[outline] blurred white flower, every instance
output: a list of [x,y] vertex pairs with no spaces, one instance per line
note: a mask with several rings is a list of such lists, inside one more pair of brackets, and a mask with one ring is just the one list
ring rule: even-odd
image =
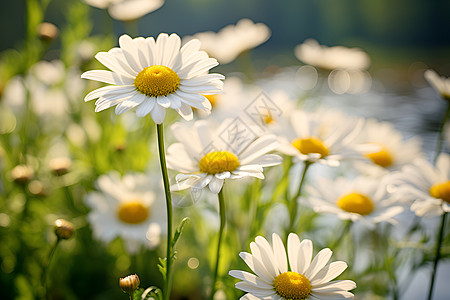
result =
[[300,110],[293,111],[288,118],[279,121],[279,126],[273,129],[280,141],[279,151],[287,155],[292,156],[301,161],[318,162],[330,166],[339,166],[341,160],[348,159],[359,159],[363,156],[358,152],[354,143],[354,139],[360,131],[364,123],[362,119],[355,118],[351,118],[335,111],[321,109],[315,112],[308,112]]
[[229,77],[224,82],[224,86],[223,93],[216,95],[211,95],[207,96],[213,106],[209,118],[213,119],[218,122],[220,122],[228,118],[233,118],[238,117],[248,124],[260,128],[255,128],[256,131],[266,129],[267,125],[274,125],[280,118],[286,118],[295,107],[295,101],[290,98],[283,90],[275,90],[268,94],[255,85],[244,84],[238,77]]
[[421,141],[419,137],[414,137],[406,140],[400,132],[394,128],[392,124],[388,122],[380,122],[373,118],[366,120],[364,127],[356,139],[358,144],[358,149],[368,160],[357,162],[356,167],[363,173],[376,176],[385,174],[391,171],[400,169],[407,164],[410,164],[416,158],[425,157],[421,150]]
[[236,120],[226,120],[216,129],[212,121],[201,120],[194,123],[192,129],[181,123],[176,123],[170,127],[179,143],[171,144],[167,151],[167,164],[168,168],[181,172],[176,178],[177,183],[171,187],[174,191],[190,188],[197,192],[208,185],[210,190],[214,193],[219,193],[222,188],[225,179],[238,179],[248,176],[264,179],[263,167],[273,166],[281,163],[281,156],[267,153],[275,149],[278,143],[274,135],[268,135],[260,137],[255,136]]
[[236,283],[235,287],[247,293],[239,300],[255,300],[259,299],[272,300],[315,299],[353,299],[354,295],[348,291],[356,288],[355,282],[348,280],[331,281],[342,273],[348,267],[344,261],[338,261],[328,264],[333,252],[329,248],[321,249],[313,259],[313,246],[312,241],[305,239],[301,242],[297,234],[290,233],[287,242],[287,252],[280,237],[275,232],[272,236],[272,245],[263,237],[257,236],[254,242],[250,243],[251,253],[243,252],[238,254],[255,274],[244,271],[236,270],[231,270],[228,274],[242,281]]
[[218,33],[210,31],[197,33],[192,36],[187,36],[183,38],[184,41],[188,41],[194,39],[198,39],[201,41],[202,45],[201,49],[207,52],[211,56],[217,59],[222,64],[229,63],[236,59],[239,54],[243,52],[254,48],[262,44],[270,38],[271,32],[269,28],[263,23],[255,23],[249,19],[242,19],[238,21],[236,25],[229,25],[223,28]]
[[447,100],[450,100],[450,78],[442,76],[439,76],[434,70],[428,69],[430,70],[425,71],[424,76],[425,78],[428,82],[441,96],[443,98]]
[[390,185],[388,190],[393,193],[391,197],[393,201],[400,201],[411,205],[411,209],[418,216],[429,217],[443,214],[445,212],[450,212],[450,155],[442,152],[439,156],[435,167],[423,158],[419,158],[413,161],[412,165],[407,165],[399,172],[393,173],[389,178]]
[[315,181],[313,185],[309,185],[306,189],[308,196],[306,202],[318,213],[327,213],[337,215],[340,219],[356,221],[360,220],[368,226],[373,228],[375,223],[387,221],[395,224],[397,222],[392,218],[401,213],[405,209],[398,205],[394,206],[389,202],[385,184],[377,178],[365,177],[361,176],[352,180],[342,177],[336,179],[320,178]]
[[88,4],[94,7],[102,9],[107,9],[111,17],[117,20],[124,21],[130,21],[138,19],[147,14],[160,8],[164,4],[164,0],[83,0]]
[[154,249],[160,242],[161,235],[164,234],[166,216],[164,203],[163,199],[157,198],[163,195],[161,181],[157,176],[153,177],[142,174],[127,174],[122,177],[116,172],[111,172],[99,177],[96,182],[98,192],[89,192],[86,196],[85,200],[87,205],[91,210],[88,215],[88,219],[91,224],[93,230],[94,236],[98,239],[107,243],[120,236],[125,241],[125,245],[130,252],[136,252],[141,244]]
[[329,70],[340,69],[367,69],[370,64],[370,59],[367,53],[358,48],[349,48],[342,46],[329,47],[324,45],[320,45],[315,39],[307,39],[305,42],[295,47],[295,54],[298,59],[306,64]]
[[211,104],[204,95],[220,93],[223,87],[224,76],[220,74],[208,74],[209,70],[218,64],[215,58],[211,58],[203,51],[199,51],[200,45],[199,40],[193,40],[181,47],[181,41],[178,35],[161,33],[155,41],[153,37],[145,39],[141,37],[133,39],[127,35],[122,35],[119,39],[120,48],[114,48],[107,52],[99,52],[95,58],[112,71],[100,70],[91,70],[82,74],[82,78],[108,83],[111,85],[94,90],[85,97],[85,101],[96,99],[96,112],[115,106],[116,115],[136,107],[137,117],[143,117],[150,114],[155,123],[160,124],[164,121],[167,107],[177,111],[185,119],[190,121],[193,117],[192,107],[208,111],[211,109]]

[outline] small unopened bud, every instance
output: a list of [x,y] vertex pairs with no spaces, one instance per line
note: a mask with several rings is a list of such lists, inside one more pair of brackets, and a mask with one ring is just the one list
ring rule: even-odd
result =
[[72,164],[71,160],[69,158],[65,157],[60,157],[52,159],[49,163],[50,167],[53,173],[57,175],[57,176],[61,176],[67,173],[68,173],[69,170]]
[[127,293],[131,295],[136,290],[139,288],[140,282],[139,278],[135,273],[134,275],[130,275],[119,279],[119,285],[122,290]]
[[25,165],[17,165],[11,172],[11,176],[15,183],[16,182],[22,184],[26,183],[31,179],[33,175],[33,171],[29,166]]
[[63,219],[57,219],[55,222],[55,224],[54,231],[59,240],[60,239],[68,239],[72,236],[74,232],[74,229],[73,224]]
[[57,38],[59,34],[59,30],[58,29],[54,24],[46,22],[43,22],[38,25],[37,29],[37,33],[40,39],[46,42],[51,42]]

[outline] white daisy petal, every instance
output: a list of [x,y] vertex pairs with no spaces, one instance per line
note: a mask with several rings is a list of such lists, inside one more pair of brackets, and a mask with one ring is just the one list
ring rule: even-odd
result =
[[300,240],[298,236],[296,234],[290,233],[288,236],[287,248],[290,267],[293,272],[299,272],[298,269],[298,261],[299,251],[298,251],[300,244]]
[[277,266],[278,266],[280,272],[283,273],[288,271],[287,260],[286,251],[280,236],[274,233],[272,236],[273,250],[274,255],[277,262]]
[[144,101],[137,107],[136,112],[136,113],[138,117],[143,117],[148,114],[153,110],[154,106],[158,106],[156,104],[156,99],[149,98]]
[[116,73],[110,71],[104,70],[91,70],[93,71],[88,71],[83,73],[80,78],[93,80],[110,84],[123,85],[132,85],[134,81],[134,79],[129,77],[122,76]]
[[166,108],[163,107],[158,104],[155,104],[153,108],[150,112],[150,114],[152,118],[156,124],[161,124],[164,120],[166,112]]
[[336,261],[338,262],[333,262],[328,265],[318,272],[314,277],[310,279],[311,284],[314,285],[321,284],[329,281],[340,275],[343,271],[344,272],[347,267],[346,263],[342,261]]
[[212,193],[218,194],[222,188],[224,180],[222,179],[220,179],[214,176],[210,182],[208,186]]
[[308,278],[313,278],[317,273],[319,271],[327,264],[331,257],[332,253],[331,249],[325,248],[320,251],[315,257],[308,268],[304,273],[304,275]]
[[306,239],[302,241],[298,247],[298,257],[297,266],[298,270],[296,271],[300,273],[300,274],[304,274],[304,273],[309,267],[311,262],[313,251],[313,246],[311,241]]

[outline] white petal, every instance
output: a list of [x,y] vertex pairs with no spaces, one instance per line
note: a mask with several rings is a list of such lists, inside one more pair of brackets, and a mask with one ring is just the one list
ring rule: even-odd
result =
[[156,100],[155,98],[147,98],[144,102],[139,105],[136,110],[136,113],[138,117],[143,117],[149,113],[154,108]]
[[171,104],[168,98],[164,96],[159,96],[155,98],[157,99],[157,103],[161,106],[165,108],[169,108]]
[[263,288],[266,289],[272,289],[273,287],[272,285],[268,284],[255,275],[248,272],[236,270],[230,270],[229,275],[241,280],[242,280],[257,287]]
[[193,112],[191,106],[187,104],[183,103],[181,103],[181,105],[179,109],[176,109],[177,112],[187,121],[189,121],[193,119]]
[[273,251],[275,259],[276,259],[279,270],[282,274],[288,271],[287,262],[287,258],[285,248],[283,243],[279,235],[273,232],[272,237]]
[[274,135],[268,135],[260,137],[253,142],[239,155],[241,159],[241,164],[249,164],[255,159],[265,154],[270,151],[275,150],[278,145],[278,141]]
[[210,183],[209,184],[209,189],[210,189],[212,193],[218,194],[222,188],[224,180],[222,179],[218,179],[217,177],[213,177]]
[[[331,249],[325,248],[320,251],[315,257],[308,268],[303,274],[304,276],[308,278],[312,278],[327,264],[331,257],[332,253]],[[298,267],[301,268],[301,266]]]
[[313,245],[311,241],[307,239],[304,239],[300,244],[298,248],[298,259],[297,263],[298,271],[300,274],[304,274],[304,273],[309,267],[311,262],[313,251]]
[[338,262],[333,262],[328,265],[321,270],[312,278],[310,278],[310,282],[313,286],[324,283],[328,282],[333,279],[340,275],[347,267],[346,263],[342,261],[336,261]]
[[356,283],[350,280],[337,280],[335,281],[329,282],[322,284],[314,286],[312,289],[313,292],[324,292],[343,291],[347,291],[356,288]]
[[90,71],[84,72],[81,76],[81,78],[93,80],[110,84],[123,85],[133,85],[134,79],[130,77],[126,77],[110,71],[104,70],[92,70]]
[[164,120],[166,113],[166,108],[163,107],[157,104],[155,104],[153,108],[150,112],[150,114],[153,120],[156,124],[161,124]]
[[252,255],[246,252],[241,252],[239,255],[250,268],[257,276],[264,281],[269,284],[272,284],[274,278],[268,273],[266,269],[263,265],[262,262],[257,259]]
[[299,251],[298,251],[300,244],[300,240],[298,236],[296,234],[290,233],[288,236],[287,248],[288,250],[289,265],[290,265],[292,271],[300,273],[298,270],[298,259]]

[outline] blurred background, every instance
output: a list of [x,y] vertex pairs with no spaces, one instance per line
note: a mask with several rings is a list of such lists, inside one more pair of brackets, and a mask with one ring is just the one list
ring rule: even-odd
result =
[[[267,0],[166,0],[161,8],[142,17],[135,23],[120,22],[111,18],[106,11],[89,6],[81,0],[51,0],[43,13],[33,8],[40,0],[2,0],[0,6],[0,63],[9,66],[6,71],[0,68],[0,92],[9,79],[18,74],[25,74],[30,66],[42,59],[49,61],[60,59],[70,68],[76,49],[69,46],[83,39],[89,39],[97,47],[87,63],[79,63],[82,71],[100,66],[92,58],[96,51],[106,51],[116,44],[119,36],[124,33],[135,36],[156,36],[161,32],[176,33],[183,36],[210,30],[216,31],[243,18],[266,24],[272,32],[270,39],[250,53],[258,85],[265,90],[277,89],[292,84],[293,75],[302,64],[294,55],[294,47],[309,38],[314,38],[321,44],[329,46],[341,45],[361,48],[370,55],[371,64],[368,70],[373,81],[371,90],[357,95],[337,95],[328,90],[321,102],[366,117],[372,117],[391,122],[408,137],[419,135],[424,139],[424,148],[430,156],[435,147],[436,133],[442,119],[445,105],[438,95],[423,78],[423,72],[430,67],[442,75],[450,76],[450,0],[290,0],[279,1]],[[56,269],[55,286],[63,286],[52,295],[56,299],[121,299],[125,297],[116,288],[117,278],[135,266],[144,274],[148,265],[156,265],[156,253],[128,258],[117,239],[105,252],[93,238],[86,226],[78,233],[86,247],[68,254],[61,251],[57,258],[66,268]],[[128,135],[124,133],[114,141],[98,146],[98,157],[102,158],[104,148],[111,151],[110,157],[103,158],[92,175],[89,159],[80,175],[82,188],[77,188],[73,193],[80,199],[92,187],[95,176],[117,168],[124,157],[133,162],[128,168],[141,170],[152,155],[146,142],[153,139],[151,135],[144,142],[136,131]],[[42,21],[55,24],[60,32],[58,37],[38,54],[29,49],[36,45],[30,36],[36,33],[35,26]],[[0,298],[13,299],[12,290],[7,290],[14,282],[16,289],[24,291],[19,298],[24,300],[29,289],[23,277],[13,281],[10,275],[14,266],[8,271],[2,263]],[[424,295],[430,270],[423,267],[402,299],[420,299],[413,296]],[[448,299],[448,289],[446,282],[450,273],[450,264],[442,262],[437,284],[436,299]],[[70,110],[73,123],[77,123],[89,113],[94,114],[91,107],[83,102],[84,92],[76,97],[76,109]],[[25,233],[35,238],[29,241],[33,250],[43,246],[39,229],[51,222],[45,221]],[[95,115],[105,132],[117,132],[110,120],[119,119],[109,113]],[[11,239],[0,248],[3,257],[26,255],[11,248],[19,248],[16,242]],[[242,69],[238,59],[230,63],[218,66],[214,71],[229,75]],[[64,195],[59,187],[71,186],[54,179],[58,184],[51,195],[53,209]],[[190,299],[183,293],[193,292],[198,287],[188,282],[178,288],[176,299]],[[127,140],[130,144],[141,142],[138,149],[121,149]],[[36,213],[43,215],[54,211],[46,206]],[[142,281],[147,283],[155,279],[146,274]],[[0,232],[11,238],[5,225]],[[192,255],[201,255],[202,249],[194,249]],[[136,152],[141,153],[141,160],[133,160]],[[146,124],[146,130],[153,132],[152,124]],[[81,147],[72,151],[77,154],[86,149]],[[48,252],[44,250],[36,250],[40,256]],[[180,257],[180,264],[186,260],[190,257]],[[179,276],[183,277],[190,270],[184,270]],[[46,236],[51,235],[51,229],[47,229]],[[28,17],[27,12],[37,12]],[[23,54],[36,57],[28,59]],[[71,243],[66,249],[75,248]],[[42,137],[38,131],[34,136]],[[201,279],[193,278],[193,283]]]

